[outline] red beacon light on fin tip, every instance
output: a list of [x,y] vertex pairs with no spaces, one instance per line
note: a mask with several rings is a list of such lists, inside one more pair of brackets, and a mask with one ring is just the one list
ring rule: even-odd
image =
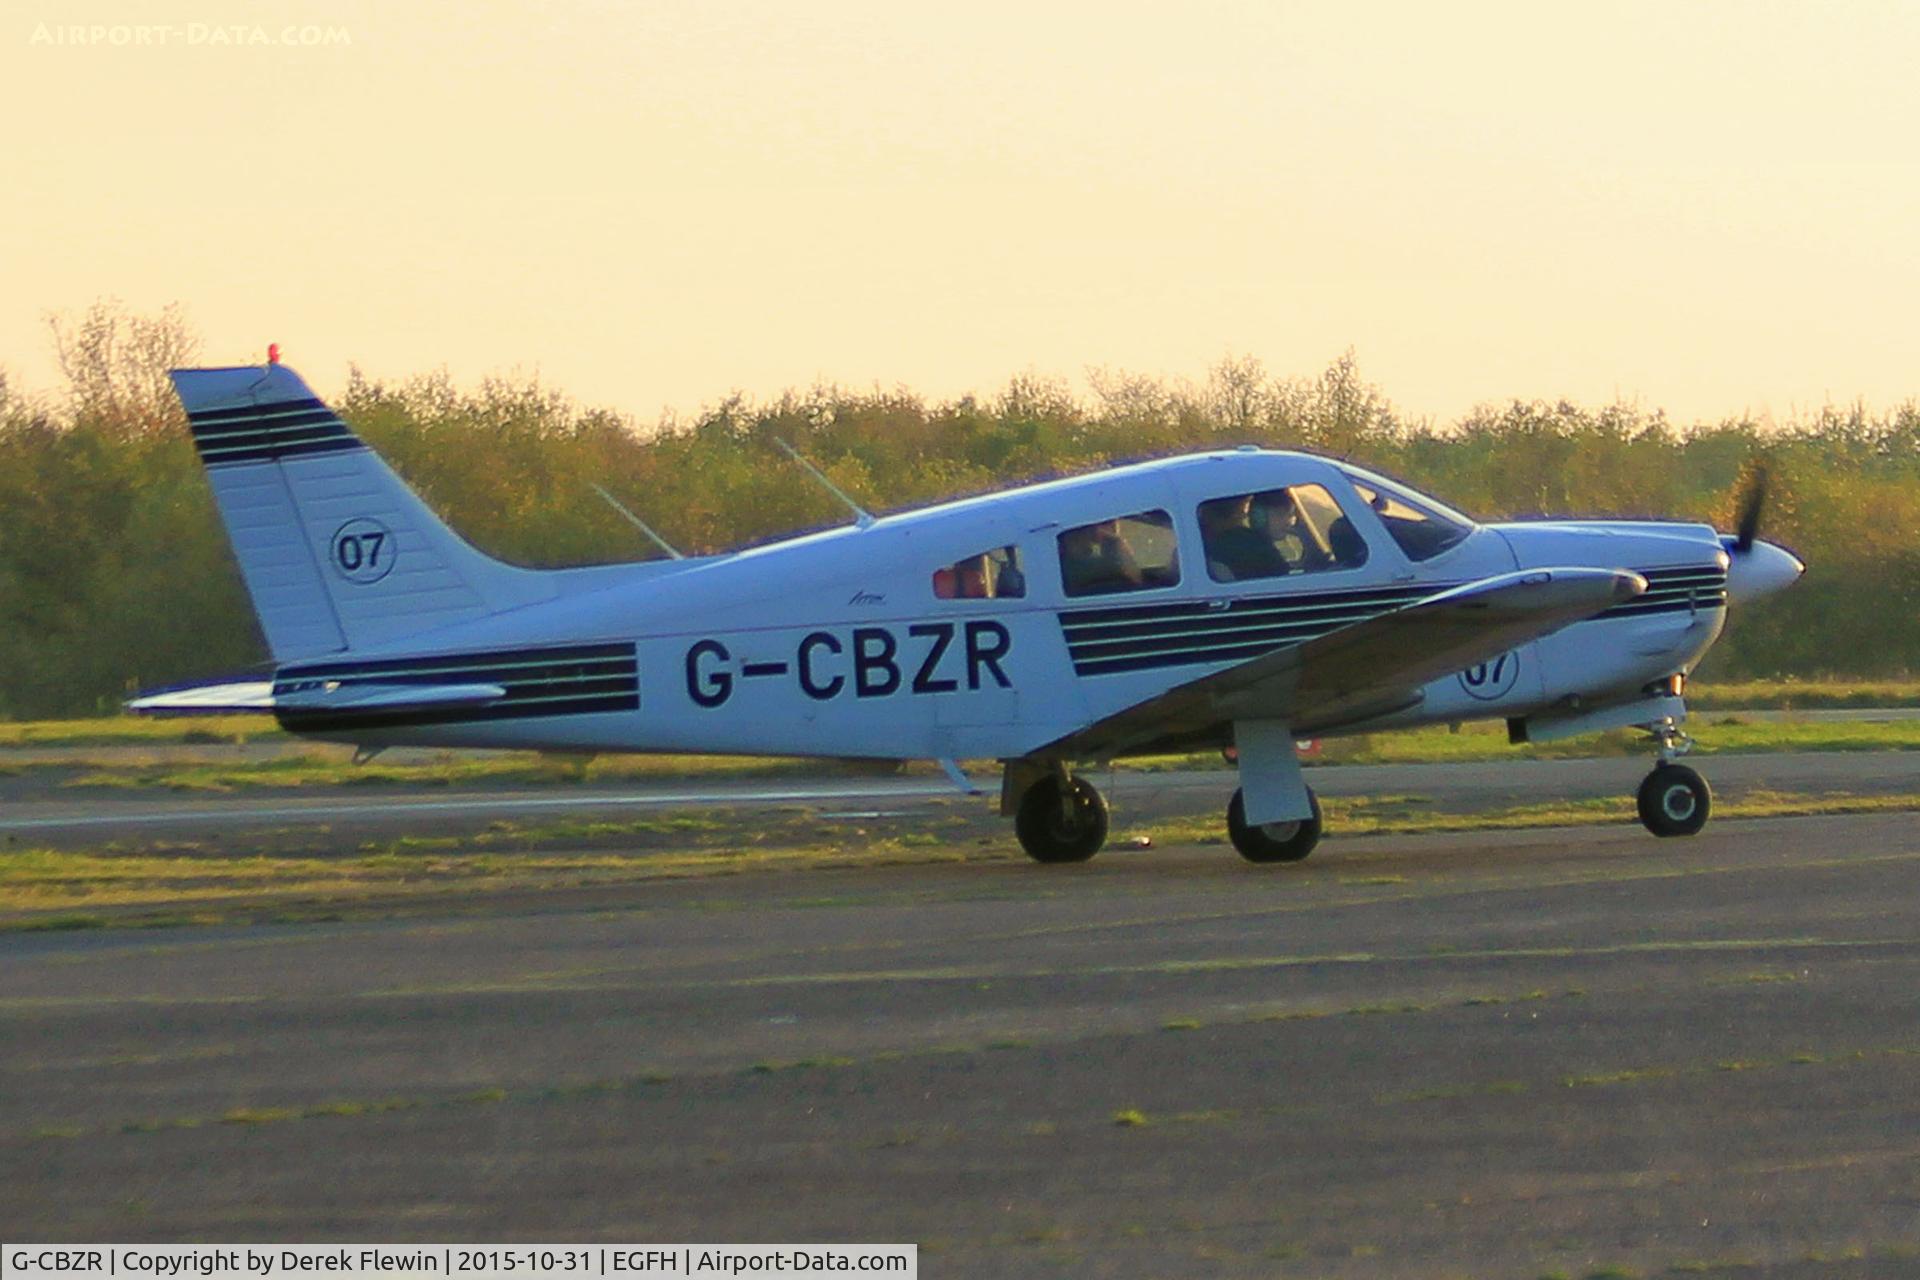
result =
[[281,348],[279,343],[275,342],[269,344],[267,351],[267,358],[269,365],[277,365],[280,361]]

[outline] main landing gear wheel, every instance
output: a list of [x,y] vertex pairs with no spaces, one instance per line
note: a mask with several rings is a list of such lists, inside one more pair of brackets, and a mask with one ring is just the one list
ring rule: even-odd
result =
[[1065,781],[1049,776],[1034,783],[1021,798],[1015,818],[1016,833],[1024,850],[1036,861],[1044,863],[1067,863],[1087,861],[1102,847],[1109,831],[1109,811],[1106,801],[1095,787],[1080,778]]
[[1704,778],[1688,766],[1662,762],[1645,778],[1637,793],[1638,814],[1644,826],[1656,837],[1690,836],[1699,832],[1707,822],[1711,808],[1711,792]]
[[1305,859],[1316,846],[1322,831],[1322,811],[1316,794],[1309,788],[1307,792],[1312,811],[1310,819],[1252,826],[1245,821],[1242,790],[1236,789],[1227,810],[1227,823],[1230,840],[1238,852],[1248,861],[1258,863],[1292,862]]

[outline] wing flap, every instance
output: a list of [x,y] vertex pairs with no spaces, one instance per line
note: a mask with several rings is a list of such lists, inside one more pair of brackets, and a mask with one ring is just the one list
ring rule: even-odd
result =
[[1424,685],[1597,614],[1646,590],[1646,579],[1628,571],[1555,567],[1501,575],[1445,591],[1297,645],[1286,647],[1185,683],[1047,745],[1040,753],[1102,759],[1166,740],[1177,740],[1235,720],[1277,720],[1302,733],[1320,732],[1417,704]]

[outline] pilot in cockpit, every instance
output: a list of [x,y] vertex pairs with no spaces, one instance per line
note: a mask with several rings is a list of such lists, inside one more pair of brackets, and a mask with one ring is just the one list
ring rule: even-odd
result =
[[1287,573],[1290,567],[1273,540],[1256,525],[1266,523],[1266,505],[1262,504],[1260,517],[1255,518],[1254,495],[1248,494],[1202,503],[1200,510],[1203,539],[1209,571],[1217,581],[1229,581],[1276,576]]

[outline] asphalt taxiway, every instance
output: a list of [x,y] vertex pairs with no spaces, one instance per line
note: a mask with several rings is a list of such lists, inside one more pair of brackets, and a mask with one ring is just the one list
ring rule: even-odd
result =
[[471,912],[307,926],[6,935],[0,947],[0,1229],[9,1239],[326,1239],[905,1240],[923,1243],[922,1275],[1578,1276],[1765,1267],[1779,1275],[1905,1274],[1920,1252],[1920,820],[1894,815],[1717,822],[1695,840],[1658,841],[1630,825],[1453,836],[1333,839],[1298,867],[1251,867],[1219,848],[1116,849],[1079,868],[1000,863],[758,874],[580,890]]

